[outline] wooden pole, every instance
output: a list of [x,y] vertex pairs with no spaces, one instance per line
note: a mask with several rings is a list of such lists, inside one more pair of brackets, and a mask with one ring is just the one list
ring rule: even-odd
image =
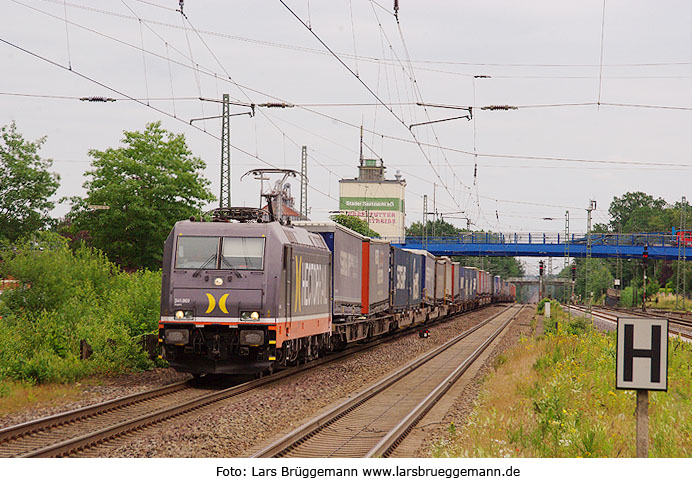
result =
[[649,439],[648,433],[649,429],[648,400],[648,390],[637,390],[637,400],[635,413],[636,417],[636,456],[639,458],[644,458],[648,457],[648,443]]

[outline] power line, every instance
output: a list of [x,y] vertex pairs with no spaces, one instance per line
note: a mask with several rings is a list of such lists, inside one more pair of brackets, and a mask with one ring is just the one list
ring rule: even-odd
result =
[[[608,164],[646,165],[656,165],[681,166],[688,166],[673,163],[647,162],[620,161],[598,160],[548,157],[527,156],[505,155],[485,155],[481,154],[480,156],[500,158],[504,157],[509,158],[535,159],[542,160],[565,161],[574,162],[588,162]],[[668,108],[675,109],[690,110],[690,108],[684,107],[663,107],[636,105],[632,104],[633,107],[660,108]],[[415,141],[408,140],[401,138],[397,138],[390,136],[386,136],[383,134],[378,134],[384,139],[385,137],[394,140],[398,140],[409,143],[415,143]],[[475,154],[468,151],[465,151],[454,148],[443,148],[450,151],[460,152],[466,154]],[[137,49],[137,46],[131,45],[117,39],[111,38],[117,41]],[[627,106],[624,104],[611,104],[614,106]],[[248,89],[258,93],[263,93],[249,88]],[[137,101],[133,98],[129,97],[126,99]],[[440,147],[438,146],[427,144],[428,146],[435,147]],[[91,31],[102,35],[104,34],[91,30]],[[314,113],[317,113],[324,116],[325,115],[315,111]],[[178,63],[184,66],[188,66],[182,63]],[[420,143],[418,144],[425,145],[425,143]],[[167,60],[171,58],[163,58]]]
[[[380,107],[380,103],[357,102],[311,103],[291,102],[290,105],[297,108],[328,107],[338,108],[347,107],[357,108],[362,107]],[[605,106],[625,108],[636,108],[681,111],[692,111],[692,107],[684,106],[672,106],[645,104],[601,102],[601,106]],[[522,105],[514,105],[518,109],[563,108],[596,106],[597,102],[569,102],[565,103],[542,104]],[[33,97],[38,98],[79,100],[84,97],[63,95],[13,92],[0,92],[1,96]],[[139,101],[149,100],[154,101],[198,101],[200,96],[168,96],[164,97],[134,98]],[[391,102],[390,105],[419,105],[419,102]],[[116,101],[132,101],[133,98],[115,97]],[[484,107],[469,105],[468,107],[478,111]],[[383,136],[380,133],[369,131],[376,136]],[[239,84],[235,84],[240,88],[249,88]],[[448,150],[452,149],[441,146],[439,147]],[[271,95],[264,95],[279,100]],[[466,108],[461,106],[458,108]]]
[[[365,87],[367,91],[391,113],[411,134],[419,149],[426,159],[439,180],[444,182],[435,168],[432,162],[426,154],[416,136],[402,119],[367,85],[339,56],[311,29],[307,25],[283,0],[278,1],[307,29],[337,60],[344,67]],[[452,193],[446,185],[443,185],[452,199],[461,211],[461,208]]]
[[[244,90],[245,89],[261,93],[239,84],[231,76],[203,38],[198,30],[192,25],[187,16],[183,15],[183,22],[187,21],[192,31],[196,34],[227,76],[227,79],[221,78],[225,81],[229,81],[236,86],[252,104],[252,100]],[[191,45],[185,29],[188,48],[190,52],[189,58],[177,49],[175,50],[186,59],[188,59],[194,64],[188,65],[173,60],[175,63],[193,70],[197,82],[198,90],[201,90],[200,80],[198,75],[200,72],[210,76],[212,74],[199,70],[199,65],[194,62]],[[168,55],[165,57],[121,40],[99,32],[82,25],[71,22],[70,23],[95,34],[101,35],[109,39],[123,44],[148,54],[156,56],[167,60],[170,66],[171,59]],[[141,19],[133,9],[122,0],[121,1],[136,17],[140,22],[140,28],[142,23],[168,47],[169,43]],[[201,96],[201,91],[199,97],[180,97],[176,98],[160,97],[155,99],[147,97],[147,105],[150,100],[190,100],[200,100]],[[264,111],[258,110],[267,120],[271,124],[286,138],[286,134],[271,119]],[[36,11],[55,18],[52,14],[48,13],[14,0],[13,2]],[[142,100],[129,97],[119,99],[140,102]],[[301,147],[292,138],[287,138],[297,147]],[[328,172],[335,176],[339,176],[326,167],[325,168]],[[318,165],[324,166],[318,159],[314,159]],[[204,110],[202,107],[202,113],[204,117]],[[212,75],[216,77],[216,72]],[[174,117],[177,118],[174,111]],[[206,126],[204,130],[206,133]]]
[[601,102],[602,78],[603,67],[604,49],[604,36],[605,18],[606,0],[603,0],[602,19],[601,31],[600,50],[600,57],[599,78],[598,101],[599,106]]
[[[506,159],[517,159],[536,160],[565,162],[588,163],[623,165],[643,165],[650,166],[654,165],[684,167],[691,166],[687,163],[664,162],[654,161],[640,161],[593,159],[550,156],[520,155],[501,154],[475,153],[471,151],[445,146],[439,146],[443,149],[449,151],[473,156],[474,154],[480,157]],[[328,119],[354,128],[360,128],[357,125],[330,115],[318,111],[307,107],[298,105],[297,107],[309,112]],[[391,140],[413,144],[415,141],[404,138],[376,132],[375,132],[364,127],[364,131],[375,134],[380,137]],[[438,147],[434,145],[423,143],[418,144]]]
[[[412,59],[412,64],[420,64],[480,67],[538,68],[587,68],[600,67],[600,64],[588,63],[518,63],[496,62],[481,62],[421,59]],[[202,30],[201,33],[219,37],[278,48],[305,52],[322,55],[329,55],[318,49],[302,46],[231,35],[209,30]],[[661,62],[611,63],[603,63],[603,67],[620,67],[627,68],[679,66],[692,66],[692,61],[666,61]],[[85,5],[66,2],[68,6],[97,13],[136,20],[136,18],[114,12]],[[388,62],[384,59],[372,56],[357,55],[359,61],[378,63]],[[174,13],[177,9],[142,0],[133,0],[140,3],[154,6]],[[146,22],[176,29],[182,28],[174,24],[158,21],[141,19]],[[43,2],[63,5],[63,0],[42,0]],[[355,55],[348,53],[337,52],[339,56],[351,59]],[[392,15],[390,11],[377,2],[372,2],[386,12]],[[471,77],[473,73],[463,75]]]
[[[200,127],[188,124],[185,120],[152,105],[147,105],[146,103],[89,76],[66,66],[5,39],[0,37],[0,42],[16,49],[47,63],[67,71],[76,75],[103,88],[118,94],[123,97],[155,111],[165,116],[176,120],[184,124],[189,127],[192,127],[220,141],[220,138]],[[260,157],[232,144],[231,143],[230,147],[273,168],[278,168],[278,167]],[[318,188],[310,185],[311,188],[321,194],[333,200],[338,201],[337,199],[325,193]]]

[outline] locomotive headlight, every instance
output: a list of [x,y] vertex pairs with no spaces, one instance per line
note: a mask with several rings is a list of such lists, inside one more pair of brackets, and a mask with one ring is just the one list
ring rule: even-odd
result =
[[194,312],[191,310],[176,310],[174,316],[176,320],[192,320],[194,317]]
[[216,279],[215,277],[214,284],[217,286],[221,286],[223,283],[223,278],[219,277],[217,277]]
[[251,311],[253,312],[247,311],[242,311],[240,315],[241,320],[247,321],[248,320],[259,320],[260,316],[259,312],[257,311]]

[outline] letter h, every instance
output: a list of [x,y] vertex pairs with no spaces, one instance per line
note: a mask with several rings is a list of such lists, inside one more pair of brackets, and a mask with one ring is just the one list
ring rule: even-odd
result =
[[651,359],[651,383],[660,383],[661,347],[661,325],[655,325],[651,327],[651,349],[634,349],[634,324],[624,324],[624,361],[623,380],[631,382],[633,379],[633,360],[635,357]]

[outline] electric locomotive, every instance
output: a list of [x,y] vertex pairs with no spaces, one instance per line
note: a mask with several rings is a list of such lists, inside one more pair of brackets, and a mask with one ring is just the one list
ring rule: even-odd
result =
[[321,236],[302,229],[285,226],[278,222],[260,223],[204,222],[182,221],[176,224],[165,242],[163,260],[161,314],[158,333],[163,356],[175,370],[196,374],[213,373],[250,373],[268,370],[275,364],[285,365],[316,357],[330,348],[331,318],[331,253]]

